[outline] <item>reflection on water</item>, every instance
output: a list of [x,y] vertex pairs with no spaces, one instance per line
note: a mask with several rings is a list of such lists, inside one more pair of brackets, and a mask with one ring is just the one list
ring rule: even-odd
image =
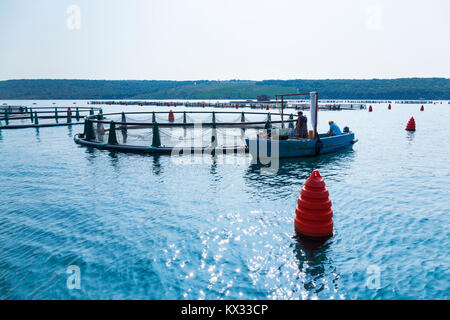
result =
[[153,165],[152,170],[153,168],[153,173],[156,175],[160,175],[164,172],[163,171],[161,164],[161,160],[160,162],[161,155],[153,155]]
[[407,135],[406,133],[406,137],[408,142],[412,142],[414,141],[415,133],[414,131],[406,131]]
[[118,172],[119,156],[117,152],[113,151],[108,151],[108,154],[110,158],[110,162],[112,166],[115,170],[117,172]]
[[345,175],[346,171],[345,169],[348,169],[355,158],[355,151],[348,149],[335,153],[322,155],[315,157],[280,159],[279,160],[278,170],[274,170],[275,174],[261,174],[261,169],[268,166],[260,164],[250,164],[246,172],[245,178],[249,186],[260,186],[261,184],[272,187],[282,187],[289,183],[293,183],[297,184],[306,180],[310,175],[313,170],[319,170],[321,173],[326,172],[326,176],[341,175]]
[[300,236],[294,237],[297,240],[293,246],[293,251],[298,267],[300,273],[305,275],[304,288],[309,292],[318,294],[326,288],[327,291],[338,292],[338,284],[339,274],[332,262],[327,256],[327,252],[333,243],[332,238],[323,240],[316,240],[307,238]]
[[36,127],[35,132],[36,140],[39,144],[41,142],[40,135],[39,127]]

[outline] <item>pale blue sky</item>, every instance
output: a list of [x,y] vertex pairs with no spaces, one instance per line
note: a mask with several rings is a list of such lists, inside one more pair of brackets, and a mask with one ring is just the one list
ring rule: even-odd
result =
[[[44,78],[97,79],[148,79],[181,80],[208,79],[212,80],[235,79],[288,79],[442,77],[450,78],[450,0],[339,0],[291,0],[68,0],[0,0],[0,79]],[[70,5],[76,5],[80,10],[79,29],[76,28],[76,16],[66,12]]]

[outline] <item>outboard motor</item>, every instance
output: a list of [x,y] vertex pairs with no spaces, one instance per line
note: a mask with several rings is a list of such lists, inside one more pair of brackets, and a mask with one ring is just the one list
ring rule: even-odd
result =
[[343,132],[345,133],[349,133],[350,131],[348,126],[346,126],[345,128],[344,126]]

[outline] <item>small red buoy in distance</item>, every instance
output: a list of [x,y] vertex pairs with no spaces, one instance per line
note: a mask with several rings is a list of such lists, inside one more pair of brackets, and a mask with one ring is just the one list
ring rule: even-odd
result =
[[424,106],[422,105],[420,109],[420,111],[424,111]]
[[411,117],[408,122],[406,127],[405,130],[410,131],[416,131],[416,126],[415,121],[413,117]]
[[203,103],[202,106],[203,109],[205,107],[205,103]]
[[177,105],[175,101],[174,103],[174,107],[178,106]]
[[174,120],[174,114],[172,110],[170,110],[168,117],[169,122],[173,122]]
[[388,110],[391,110],[391,104],[388,105]]
[[295,221],[295,228],[296,232],[303,236],[315,238],[323,238],[331,236],[333,233],[333,215],[332,204],[329,198],[329,194],[324,181],[317,170],[314,170],[310,176],[306,181],[300,193],[297,203]]
[[266,110],[270,110],[270,108],[268,104],[266,107]]
[[239,107],[238,103],[237,105],[236,103],[235,108],[238,109]]
[[371,112],[373,111],[373,109],[371,105],[370,104],[368,111]]
[[170,107],[170,102],[168,102],[167,105],[168,106]]

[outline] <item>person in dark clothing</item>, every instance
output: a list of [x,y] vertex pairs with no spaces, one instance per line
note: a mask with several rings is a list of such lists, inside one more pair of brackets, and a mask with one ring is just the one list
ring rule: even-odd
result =
[[298,112],[298,116],[296,128],[296,133],[297,137],[302,138],[308,138],[307,119],[307,117],[303,115],[303,113],[304,112],[300,111]]

